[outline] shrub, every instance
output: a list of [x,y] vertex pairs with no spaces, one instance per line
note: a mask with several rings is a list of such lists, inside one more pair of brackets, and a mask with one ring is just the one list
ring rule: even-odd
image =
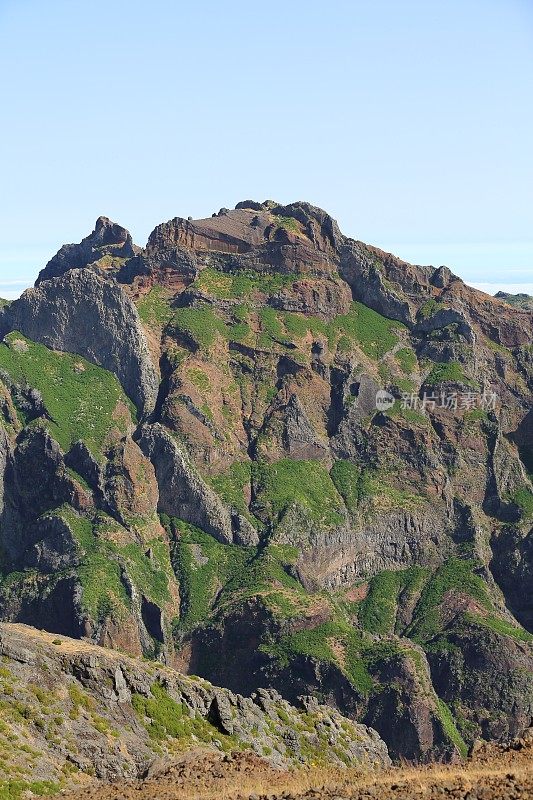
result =
[[395,353],[395,357],[400,367],[405,374],[410,375],[413,371],[417,363],[416,353],[410,348],[402,348]]

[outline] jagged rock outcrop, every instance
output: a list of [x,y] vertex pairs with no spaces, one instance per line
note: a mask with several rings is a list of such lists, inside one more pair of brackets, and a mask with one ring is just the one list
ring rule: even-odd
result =
[[[347,720],[331,708],[309,701],[303,710],[292,707],[275,692],[258,689],[252,697],[244,697],[161,666],[154,667],[88,643],[55,637],[25,626],[1,624],[0,629],[1,680],[7,731],[22,731],[32,742],[33,759],[15,744],[5,747],[0,772],[0,780],[15,769],[22,771],[28,788],[34,780],[49,781],[50,788],[56,790],[85,783],[91,778],[110,780],[154,774],[165,755],[168,764],[177,747],[216,752],[236,748],[254,753],[278,768],[307,763],[319,754],[340,767],[349,764],[370,769],[390,764],[386,747],[374,730]],[[14,710],[22,704],[29,712],[17,718]]]
[[72,269],[60,277],[42,281],[37,287],[26,291],[21,298],[10,305],[3,322],[4,330],[18,330],[31,339],[55,349],[79,354],[115,374],[141,414],[148,414],[154,409],[158,388],[158,376],[152,364],[146,340],[134,305],[117,284],[106,279],[93,270]]
[[525,293],[518,293],[514,294],[502,291],[498,291],[495,295],[495,298],[502,300],[512,306],[531,311],[533,308],[533,297]]
[[68,244],[63,246],[40,273],[37,280],[37,285],[44,281],[63,275],[67,271],[85,267],[93,264],[102,270],[116,272],[125,259],[131,259],[138,250],[133,243],[130,233],[125,228],[102,216],[97,219],[94,230],[78,244]]
[[234,541],[239,544],[253,545],[258,543],[257,532],[246,519],[228,509],[205,483],[197,473],[184,454],[178,444],[160,424],[144,426],[139,432],[138,444],[145,454],[153,462],[159,487],[159,495],[158,508],[161,513],[180,518],[206,531],[222,542],[229,543]]

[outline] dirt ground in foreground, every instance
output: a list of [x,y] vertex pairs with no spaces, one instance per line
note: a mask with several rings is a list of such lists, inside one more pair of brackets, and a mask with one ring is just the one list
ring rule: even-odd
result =
[[516,741],[505,747],[485,746],[464,764],[446,766],[440,765],[424,768],[397,767],[377,773],[366,774],[351,770],[305,769],[289,772],[276,771],[257,756],[244,753],[227,756],[190,751],[177,762],[155,764],[144,780],[119,782],[114,784],[97,784],[67,795],[68,800],[346,800],[439,800],[443,798],[469,800],[533,800],[533,737]]

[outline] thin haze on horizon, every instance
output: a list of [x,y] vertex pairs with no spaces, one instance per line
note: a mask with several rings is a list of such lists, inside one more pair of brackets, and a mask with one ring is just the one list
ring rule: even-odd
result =
[[533,293],[533,102],[533,5],[530,0],[450,0],[442,2],[379,0],[333,0],[326,9],[318,0],[273,1],[262,7],[239,0],[193,4],[167,0],[72,3],[67,0],[0,0],[0,84],[5,121],[0,133],[0,164],[3,190],[0,199],[0,296],[12,298],[28,285],[63,242],[77,242],[91,231],[97,216],[104,214],[126,226],[141,245],[155,225],[176,215],[202,217],[244,199],[308,200],[333,214],[344,233],[376,245],[414,263],[445,264],[470,283],[492,292],[502,288]]

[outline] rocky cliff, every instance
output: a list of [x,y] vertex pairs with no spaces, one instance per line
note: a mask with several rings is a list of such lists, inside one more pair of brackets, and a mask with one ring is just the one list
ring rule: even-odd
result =
[[421,761],[458,759],[478,737],[499,741],[522,734],[533,718],[532,602],[533,314],[470,288],[446,267],[415,266],[344,235],[329,214],[308,204],[246,201],[203,220],[174,219],[155,228],[145,248],[135,247],[127,231],[103,217],[79,245],[65,245],[40,274],[36,287],[0,310],[1,429],[0,454],[1,618],[143,655],[244,694],[271,687],[292,703],[307,694],[380,732],[393,758]]
[[[0,625],[3,757],[0,766],[0,790],[7,791],[14,773],[23,777],[21,789],[38,794],[52,794],[62,788],[85,784],[93,778],[110,780],[146,776],[185,750],[251,753],[279,768],[321,762],[343,766],[350,764],[370,769],[390,764],[386,747],[373,730],[343,718],[338,712],[309,698],[302,698],[299,709],[293,708],[274,691],[259,690],[251,697],[243,697],[215,687],[200,678],[189,678],[161,665],[151,665],[84,642],[62,638],[20,625]],[[32,745],[19,746],[20,739]]]

